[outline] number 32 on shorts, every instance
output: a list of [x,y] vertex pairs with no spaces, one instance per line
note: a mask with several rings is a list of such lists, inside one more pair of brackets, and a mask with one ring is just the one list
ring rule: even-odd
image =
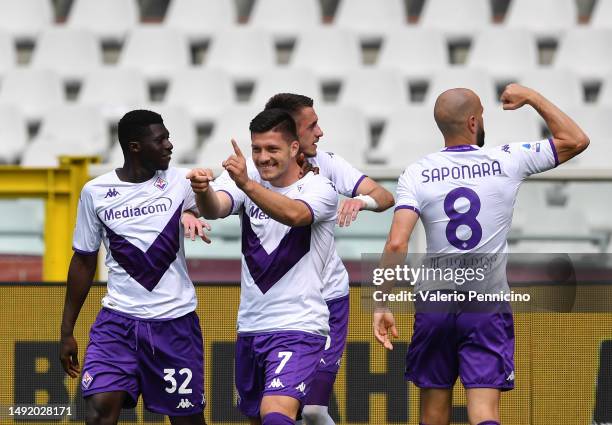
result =
[[[192,378],[192,373],[191,369],[187,368],[183,368],[178,371],[178,375],[183,376],[182,383],[178,388],[178,394],[192,394],[192,389],[188,387],[190,382]],[[175,393],[177,390],[178,383],[176,377],[175,379],[176,370],[171,368],[163,369],[164,377],[164,381],[168,382],[170,386],[165,388],[165,391],[170,394]]]

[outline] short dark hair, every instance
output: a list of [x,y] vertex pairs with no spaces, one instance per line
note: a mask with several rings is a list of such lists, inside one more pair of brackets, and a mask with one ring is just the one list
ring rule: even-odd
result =
[[264,133],[270,131],[281,133],[283,138],[289,143],[298,139],[295,121],[289,113],[282,109],[275,108],[273,109],[266,109],[255,116],[250,123],[249,128],[252,134]]
[[148,136],[150,133],[149,125],[154,124],[163,124],[163,120],[160,114],[149,110],[132,110],[124,115],[120,120],[118,124],[118,138],[123,151],[127,152],[127,144],[130,142],[139,140],[140,138]]
[[281,109],[293,115],[298,114],[302,108],[309,107],[313,107],[313,99],[304,95],[289,93],[279,93],[269,99],[265,106],[265,110],[272,109]]

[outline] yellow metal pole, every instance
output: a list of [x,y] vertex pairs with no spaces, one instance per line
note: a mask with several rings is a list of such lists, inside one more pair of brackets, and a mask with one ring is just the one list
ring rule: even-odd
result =
[[61,156],[60,161],[60,166],[55,168],[26,168],[15,166],[0,166],[0,197],[10,198],[29,197],[42,198],[46,200],[45,226],[44,230],[45,250],[43,261],[43,281],[65,281],[69,263],[72,253],[71,244],[72,234],[76,221],[76,212],[81,188],[89,179],[88,164],[99,162],[98,157],[73,157]]

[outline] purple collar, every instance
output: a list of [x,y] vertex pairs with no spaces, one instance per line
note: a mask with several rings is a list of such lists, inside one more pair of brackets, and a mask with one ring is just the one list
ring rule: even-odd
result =
[[465,144],[467,145],[458,145],[446,147],[446,148],[441,151],[445,152],[458,152],[471,151],[478,150],[478,148],[473,145]]

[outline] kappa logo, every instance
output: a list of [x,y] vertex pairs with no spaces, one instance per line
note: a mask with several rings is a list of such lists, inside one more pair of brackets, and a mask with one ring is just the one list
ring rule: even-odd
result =
[[509,381],[514,381],[515,377],[515,375],[514,371],[512,371],[509,376],[508,376],[506,380]]
[[194,405],[187,399],[181,399],[179,403],[176,408],[187,408],[194,407]]
[[304,394],[305,394],[305,391],[306,387],[304,383],[305,382],[301,382],[295,389],[299,391]]
[[82,382],[82,386],[84,389],[88,389],[91,384],[93,380],[93,378],[88,371],[85,371],[83,375]]
[[268,388],[283,388],[285,387],[283,383],[281,382],[279,378],[274,378],[270,384]]
[[158,177],[155,182],[154,185],[156,187],[161,190],[163,190],[167,187],[168,183],[168,182],[160,177]]
[[503,152],[510,153],[510,148],[509,144],[506,144],[501,147],[501,148]]
[[115,189],[117,188],[112,188],[110,189],[109,189],[104,198],[112,198],[119,195],[121,194]]

